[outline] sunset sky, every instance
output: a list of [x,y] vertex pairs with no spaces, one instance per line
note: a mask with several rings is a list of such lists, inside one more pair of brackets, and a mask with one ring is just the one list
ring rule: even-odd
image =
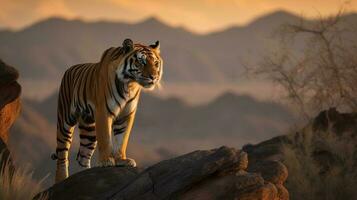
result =
[[278,10],[284,10],[308,17],[316,17],[319,13],[323,15],[327,15],[338,11],[341,6],[345,6],[348,11],[357,11],[357,0],[346,1],[342,0],[237,0],[135,0],[0,0],[0,28],[20,29],[42,19],[54,16],[59,16],[70,19],[79,18],[90,21],[95,20],[106,20],[132,22],[140,21],[149,16],[154,16],[167,23],[174,26],[183,26],[188,29],[196,32],[203,33],[225,28],[232,25],[243,25],[257,17]]

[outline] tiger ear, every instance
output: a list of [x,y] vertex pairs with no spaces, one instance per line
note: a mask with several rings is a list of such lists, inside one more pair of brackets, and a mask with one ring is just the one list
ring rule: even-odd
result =
[[127,53],[133,50],[134,49],[134,45],[132,40],[130,39],[126,39],[124,40],[122,45],[123,45],[124,52]]
[[160,43],[161,42],[157,41],[155,43],[150,45],[151,48],[159,52],[160,52]]

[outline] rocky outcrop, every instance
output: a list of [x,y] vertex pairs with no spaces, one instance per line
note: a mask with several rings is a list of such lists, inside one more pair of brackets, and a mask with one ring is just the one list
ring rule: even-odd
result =
[[[313,178],[314,183],[307,183],[312,185],[316,184],[317,180],[323,180],[327,177],[336,176],[347,177],[353,182],[357,176],[357,144],[356,135],[357,137],[357,113],[340,113],[334,108],[323,111],[305,127],[299,131],[289,135],[278,136],[255,145],[245,145],[242,150],[247,152],[249,160],[248,172],[259,172],[265,180],[275,184],[279,194],[280,198],[286,198],[290,194],[293,199],[300,199],[300,194],[307,193],[298,187],[296,182],[292,183],[284,174],[288,173],[285,166],[296,166],[296,163],[290,163],[285,152],[288,150],[298,159],[302,158],[307,159],[300,162],[310,162],[307,166],[318,171],[316,173],[316,178]],[[285,189],[282,184],[286,180],[289,193]],[[317,199],[325,199],[324,195],[309,198]],[[300,174],[290,174],[295,177],[300,176]],[[310,169],[302,169],[305,173]],[[329,183],[338,185],[342,183]],[[341,187],[352,187],[347,185]],[[342,153],[346,151],[346,156]],[[320,186],[324,190],[323,186]]]
[[[197,151],[171,159],[160,162],[144,170],[135,168],[121,167],[108,167],[104,168],[98,167],[83,171],[72,176],[60,183],[56,184],[47,190],[37,196],[46,195],[51,199],[247,199],[258,199],[271,200],[288,199],[288,195],[286,190],[282,185],[287,176],[287,172],[283,165],[275,163],[264,163],[264,166],[255,166],[256,173],[247,172],[248,162],[248,157],[246,153],[232,148],[222,147],[218,149],[203,151]],[[268,170],[274,170],[265,178],[260,175],[266,166]]]
[[[286,135],[278,136],[255,145],[248,144],[243,147],[243,151],[247,152],[249,156],[250,165],[255,165],[255,163],[263,160],[274,161],[284,161],[283,149],[285,145],[304,146],[304,141],[306,138],[311,137],[311,143],[314,143],[312,152],[315,157],[316,161],[325,159],[323,157],[329,157],[332,159],[333,152],[329,152],[328,150],[324,149],[321,143],[325,138],[330,136],[339,139],[337,140],[355,141],[357,134],[357,113],[340,113],[334,108],[323,111],[315,118],[305,128],[300,131],[290,135]],[[322,165],[329,162],[325,160],[320,162]],[[303,130],[311,128],[310,132]]]
[[17,117],[20,111],[20,101],[19,99],[21,91],[21,86],[17,82],[18,77],[19,75],[16,69],[6,64],[0,59],[0,169],[4,170],[6,164],[8,165],[7,169],[10,170],[10,173],[13,173],[14,169],[10,155],[9,151],[6,144],[8,139],[9,130],[12,125]]
[[20,101],[19,99],[21,91],[21,86],[18,84],[17,79],[19,75],[16,69],[6,64],[0,59],[0,138],[7,144],[8,136],[9,132],[8,131],[11,126],[17,117],[20,111]]
[[281,161],[267,160],[262,160],[251,164],[248,169],[249,172],[252,172],[260,174],[264,179],[265,180],[275,185],[278,193],[277,195],[279,200],[280,199],[289,199],[289,194],[285,187],[283,185],[286,180],[288,176],[288,171],[285,165],[280,162]]

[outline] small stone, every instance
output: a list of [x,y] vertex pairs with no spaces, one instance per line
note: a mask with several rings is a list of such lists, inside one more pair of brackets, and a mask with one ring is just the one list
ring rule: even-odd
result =
[[289,193],[287,189],[282,185],[280,184],[275,185],[276,189],[277,187],[278,195],[278,199],[281,200],[289,200]]
[[247,173],[245,174],[241,174],[237,176],[236,175],[235,183],[237,190],[242,191],[243,191],[250,187],[255,186],[260,186],[264,185],[264,180],[260,175],[253,173]]
[[264,160],[263,161],[259,161],[250,166],[248,170],[249,172],[260,173],[264,179],[275,184],[283,184],[286,180],[288,176],[288,171],[285,165],[278,161]]
[[238,169],[241,170],[246,170],[248,167],[248,154],[246,152],[242,151],[239,154],[239,162]]

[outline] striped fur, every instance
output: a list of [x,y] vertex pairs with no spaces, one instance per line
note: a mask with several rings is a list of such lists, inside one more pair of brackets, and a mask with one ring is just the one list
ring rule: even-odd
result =
[[159,42],[149,46],[139,44],[135,44],[129,39],[125,39],[122,47],[107,49],[103,54],[99,63],[93,63],[81,64],[70,67],[63,76],[59,92],[58,107],[57,134],[57,144],[56,153],[52,155],[53,160],[57,158],[56,183],[68,177],[68,154],[73,137],[74,127],[78,125],[80,137],[80,147],[77,156],[77,160],[80,166],[90,168],[90,161],[94,151],[98,144],[99,161],[102,166],[120,165],[124,163],[135,165],[135,161],[126,157],[126,149],[131,129],[133,124],[141,89],[144,88],[153,89],[161,81],[163,63],[160,55]]

